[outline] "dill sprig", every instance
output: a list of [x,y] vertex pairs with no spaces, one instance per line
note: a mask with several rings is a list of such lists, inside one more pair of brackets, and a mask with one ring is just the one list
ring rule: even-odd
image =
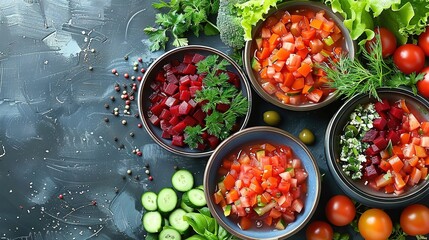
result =
[[[211,55],[196,64],[199,74],[205,75],[203,82],[203,86],[202,90],[196,92],[195,101],[199,103],[203,101],[202,110],[207,113],[205,120],[205,126],[203,127],[199,125],[195,126],[187,126],[185,129],[185,143],[191,148],[197,148],[199,143],[203,143],[204,141],[201,135],[205,130],[209,134],[215,136],[221,140],[222,140],[228,137],[238,118],[245,115],[248,110],[248,101],[236,87],[232,84],[228,82],[229,78],[228,74],[225,72],[227,67],[230,64],[224,59],[218,61],[218,55]],[[225,104],[229,105],[229,109],[223,113],[217,110],[216,108],[218,104]]]
[[330,87],[334,88],[339,95],[345,98],[350,98],[357,94],[369,94],[369,96],[380,100],[376,89],[383,87],[396,88],[400,86],[410,86],[415,94],[417,94],[417,90],[415,85],[419,80],[423,79],[423,75],[414,73],[409,75],[405,75],[396,68],[391,60],[382,59],[382,50],[381,41],[379,35],[376,35],[376,39],[370,46],[368,51],[364,46],[360,45],[361,61],[358,59],[352,59],[346,54],[340,55],[338,61],[330,61],[329,64],[320,64],[319,67],[326,72],[327,76],[331,81],[329,83]]

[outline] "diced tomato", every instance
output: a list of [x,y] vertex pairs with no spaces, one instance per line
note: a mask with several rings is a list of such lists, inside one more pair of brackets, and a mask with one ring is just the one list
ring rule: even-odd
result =
[[227,191],[231,190],[233,188],[235,184],[235,180],[236,180],[232,175],[228,174],[227,176],[226,174],[224,181],[223,179],[223,183]]

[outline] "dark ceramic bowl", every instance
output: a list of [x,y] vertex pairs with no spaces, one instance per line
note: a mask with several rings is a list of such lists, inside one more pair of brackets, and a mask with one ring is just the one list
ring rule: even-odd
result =
[[[331,103],[336,100],[337,96],[336,94],[332,93],[317,103],[307,103],[298,105],[282,103],[276,96],[267,93],[262,87],[259,78],[258,73],[252,69],[252,60],[257,47],[256,40],[246,41],[243,58],[246,72],[249,77],[252,86],[258,95],[266,101],[279,107],[282,108],[295,111],[305,111],[319,109]],[[344,37],[342,48],[348,51],[349,58],[354,58],[355,51],[355,47],[348,30],[343,23],[343,19],[340,14],[335,14],[331,9],[331,8],[321,3],[312,1],[289,1],[280,4],[275,8],[272,9],[266,16],[266,18],[274,14],[278,11],[283,11],[288,10],[289,12],[297,10],[303,10],[308,9],[317,12],[322,10],[325,11],[327,16],[332,19],[341,30]],[[260,21],[252,30],[252,35],[254,40],[256,35],[260,33],[264,21]]]
[[[205,170],[203,183],[208,206],[212,214],[220,225],[237,237],[241,239],[283,239],[291,236],[297,232],[306,225],[315,211],[319,201],[321,186],[321,180],[318,167],[314,157],[306,146],[298,139],[289,133],[277,128],[271,127],[250,127],[234,134],[220,144],[210,158],[208,162]],[[302,163],[308,174],[307,182],[308,190],[305,198],[303,211],[297,215],[295,221],[291,223],[283,230],[275,230],[274,227],[270,228],[266,227],[254,230],[242,230],[235,221],[228,217],[225,217],[222,208],[214,203],[213,195],[215,192],[218,181],[219,181],[218,170],[221,165],[224,158],[233,152],[237,152],[240,148],[253,143],[262,143],[267,142],[275,144],[288,145],[293,151],[295,156],[301,159]]]
[[[371,207],[390,208],[402,207],[418,201],[424,198],[429,192],[429,181],[425,180],[412,187],[407,186],[404,192],[398,195],[376,190],[368,185],[365,184],[363,180],[353,180],[343,172],[339,163],[340,149],[339,143],[341,134],[349,120],[349,116],[358,105],[364,105],[370,102],[376,102],[375,98],[371,98],[367,95],[358,95],[345,102],[344,104],[333,117],[330,121],[327,128],[325,136],[325,152],[327,160],[327,164],[329,169],[337,183],[344,192],[355,200],[366,205]],[[411,112],[418,112],[420,119],[429,120],[429,101],[418,95],[414,95],[409,89],[397,88],[399,89],[379,89],[378,94],[381,99],[386,99],[393,102],[404,99]]]
[[165,53],[158,58],[150,65],[145,74],[140,85],[138,95],[138,107],[142,122],[152,139],[162,147],[171,152],[180,155],[190,157],[206,157],[212,154],[213,150],[206,150],[204,151],[187,147],[180,147],[172,145],[170,139],[165,139],[161,137],[162,131],[160,128],[154,125],[149,121],[150,113],[149,109],[150,105],[149,97],[153,92],[153,91],[150,85],[154,82],[158,73],[165,64],[169,63],[173,60],[177,60],[181,61],[186,53],[197,53],[205,56],[212,55],[219,55],[221,59],[226,59],[230,64],[227,69],[235,73],[240,78],[241,92],[248,100],[248,105],[247,114],[238,120],[239,130],[244,129],[250,117],[252,101],[251,89],[245,74],[237,64],[226,54],[211,47],[196,45],[187,46],[176,48]]

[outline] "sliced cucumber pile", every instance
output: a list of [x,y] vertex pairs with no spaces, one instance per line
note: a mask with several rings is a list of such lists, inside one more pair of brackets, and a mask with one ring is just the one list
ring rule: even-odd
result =
[[141,202],[145,212],[142,219],[142,223],[145,230],[152,237],[157,237],[157,239],[205,239],[195,234],[188,222],[184,219],[184,215],[206,207],[206,201],[204,193],[204,189],[202,185],[198,186],[194,186],[194,177],[190,171],[182,169],[175,172],[171,179],[172,187],[166,187],[162,189],[157,193],[150,191],[143,193],[141,197]]

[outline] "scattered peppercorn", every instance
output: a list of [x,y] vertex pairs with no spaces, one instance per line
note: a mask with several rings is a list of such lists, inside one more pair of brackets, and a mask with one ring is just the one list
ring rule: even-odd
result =
[[135,134],[132,132],[131,132],[128,134],[132,137],[134,137]]
[[119,86],[117,86],[114,88],[116,92],[119,92],[121,90]]
[[115,100],[116,100],[114,96],[111,96],[110,99],[113,103]]
[[147,178],[151,181],[153,181],[153,177],[151,176],[150,176]]
[[137,79],[138,81],[142,81],[142,76],[138,76]]
[[104,120],[106,123],[109,122],[109,118],[105,117]]
[[124,57],[124,61],[125,59],[126,61],[129,59],[128,55],[125,55]]
[[128,175],[132,175],[132,170],[128,169],[127,172]]
[[138,71],[138,67],[136,66],[134,66],[133,69],[134,71]]
[[131,103],[131,101],[130,100],[126,100],[125,103],[126,105],[130,105]]
[[119,140],[118,137],[114,137],[114,141],[117,142]]
[[119,147],[119,149],[124,149],[125,148],[124,144],[120,144]]
[[116,187],[114,187],[114,192],[117,193],[119,192],[119,189]]
[[109,107],[109,104],[105,103],[104,106],[106,109],[109,109],[110,105]]
[[140,180],[140,176],[138,175],[136,176],[135,177],[136,180]]
[[129,74],[127,73],[126,73],[123,75],[125,76],[123,77],[128,79],[129,78]]
[[145,167],[149,169],[150,167],[151,166],[147,163],[146,162]]
[[87,68],[91,71],[94,69],[92,68],[94,67],[90,66]]
[[148,169],[146,169],[145,172],[145,174],[149,175],[150,174],[150,170]]
[[111,70],[112,74],[116,74],[117,72],[117,70],[115,69],[113,69]]
[[58,198],[62,200],[64,199],[64,196],[61,194],[59,194]]
[[139,62],[142,62],[142,58],[140,56],[138,59]]
[[141,68],[140,72],[141,70],[141,73],[144,73],[146,70],[143,68]]
[[128,122],[124,119],[120,122],[124,125],[128,124],[126,123]]
[[94,200],[92,200],[91,203],[91,205],[96,206],[97,204],[98,203]]
[[143,124],[142,126],[142,123],[138,123],[137,127],[138,125],[138,128],[142,128]]
[[140,156],[142,156],[142,152],[141,151],[137,151],[137,155]]
[[134,81],[135,81],[136,77],[135,76],[131,76],[131,80]]

